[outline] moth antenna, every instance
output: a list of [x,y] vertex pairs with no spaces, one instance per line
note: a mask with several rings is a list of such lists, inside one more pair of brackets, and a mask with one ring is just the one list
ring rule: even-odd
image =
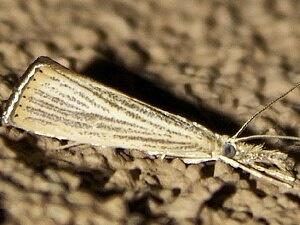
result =
[[288,140],[296,141],[300,141],[300,138],[299,137],[291,136],[272,135],[250,135],[252,136],[243,137],[234,139],[235,144],[236,142],[245,141],[256,139],[257,139],[274,138]]
[[286,92],[280,96],[273,100],[258,111],[241,126],[241,127],[230,139],[234,140],[235,139],[244,131],[248,124],[260,114],[271,106],[278,101],[283,98],[295,89],[300,86],[300,82]]

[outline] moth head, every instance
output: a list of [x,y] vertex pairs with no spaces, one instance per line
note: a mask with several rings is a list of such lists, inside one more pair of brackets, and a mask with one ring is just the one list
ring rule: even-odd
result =
[[235,143],[227,141],[223,144],[222,149],[222,155],[223,155],[229,158],[234,158],[237,152],[237,149],[236,151],[237,145],[236,147]]
[[234,158],[237,153],[237,147],[235,143],[231,140],[229,136],[225,135],[219,135],[218,138],[218,144],[217,149],[218,147],[218,154],[220,154],[227,157],[228,158]]
[[293,168],[295,163],[293,159],[289,157],[286,153],[281,152],[277,150],[265,150],[262,145],[255,145],[247,144],[242,142],[226,141],[223,146],[223,155],[251,168],[267,173],[271,173],[271,175],[286,177],[292,177],[291,172]]

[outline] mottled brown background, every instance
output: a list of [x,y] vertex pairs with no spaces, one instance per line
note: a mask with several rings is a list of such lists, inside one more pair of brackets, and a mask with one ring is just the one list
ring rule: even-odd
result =
[[[102,82],[156,106],[196,121],[219,133],[233,134],[242,123],[260,107],[289,88],[300,79],[295,73],[300,70],[300,3],[296,0],[201,1],[193,0],[122,0],[78,0],[68,1],[50,0],[12,1],[0,0],[0,46],[1,100],[7,100],[25,68],[38,56],[46,55],[79,72],[92,76]],[[234,170],[220,162],[215,165],[186,165],[178,159],[164,161],[143,159],[136,153],[110,149],[99,151],[87,146],[77,147],[65,150],[50,150],[49,146],[59,146],[59,141],[25,134],[17,130],[1,127],[0,152],[0,224],[225,224],[300,224],[300,195],[298,191],[279,189],[275,186],[255,179],[239,170]],[[253,122],[246,133],[260,133],[290,135],[300,135],[300,91],[296,90]],[[299,160],[299,154],[292,152],[298,149],[291,143],[276,142],[272,144],[290,151],[291,156]],[[298,162],[294,171],[299,180],[300,167]]]

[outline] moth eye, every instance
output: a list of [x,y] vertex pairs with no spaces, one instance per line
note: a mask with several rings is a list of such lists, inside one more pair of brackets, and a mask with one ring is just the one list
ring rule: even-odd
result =
[[223,155],[229,158],[233,158],[234,157],[236,153],[236,149],[235,146],[230,143],[225,143],[223,149]]

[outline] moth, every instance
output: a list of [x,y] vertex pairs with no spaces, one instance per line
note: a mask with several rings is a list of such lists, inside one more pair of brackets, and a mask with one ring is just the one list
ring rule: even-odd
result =
[[96,146],[114,147],[139,150],[151,155],[162,157],[179,158],[189,164],[220,160],[236,168],[240,168],[256,177],[264,179],[275,184],[281,184],[292,187],[295,179],[292,173],[294,162],[288,155],[278,150],[264,150],[262,145],[255,145],[244,143],[250,139],[271,137],[275,138],[281,138],[299,141],[299,137],[257,135],[239,138],[237,137],[253,119],[272,104],[300,85],[300,83],[265,107],[247,121],[235,135],[231,137],[215,133],[200,124],[188,120],[180,116],[164,111],[124,94],[84,76],[71,71],[47,57],[38,57],[29,67],[23,75],[23,80],[9,99],[5,110],[2,116],[2,124],[19,128],[34,134],[72,141],[81,144],[88,144]]

